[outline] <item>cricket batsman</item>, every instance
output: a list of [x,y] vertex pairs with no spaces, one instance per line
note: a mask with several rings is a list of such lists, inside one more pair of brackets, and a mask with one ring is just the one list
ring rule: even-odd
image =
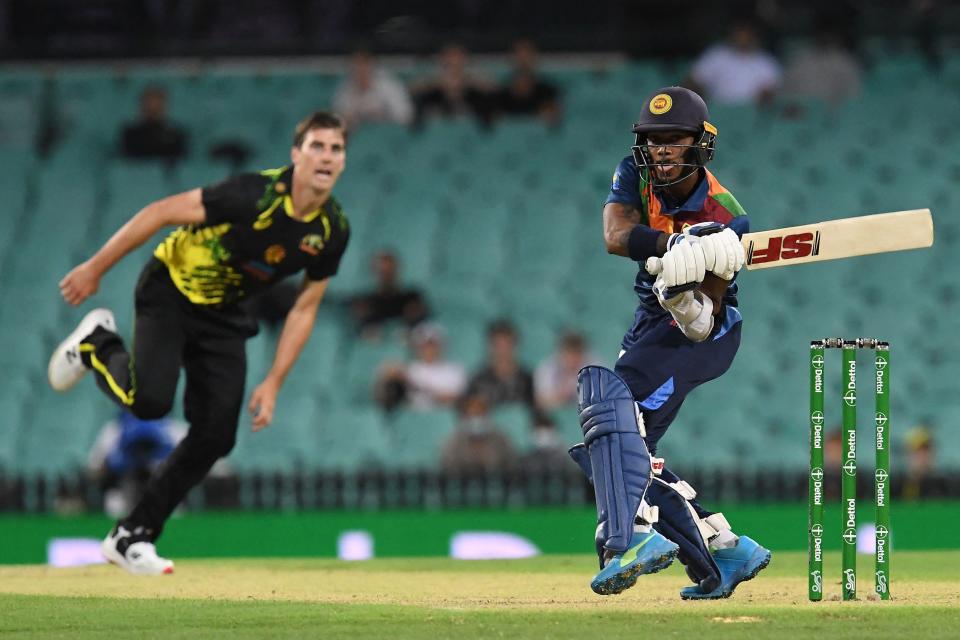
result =
[[239,302],[294,273],[305,271],[302,287],[285,320],[271,369],[252,393],[248,404],[255,432],[270,424],[279,389],[308,339],[329,280],[336,273],[350,236],[348,221],[331,192],[346,164],[346,128],[339,116],[321,111],[308,116],[295,127],[290,166],[233,177],[217,185],[190,190],[149,204],[122,226],[92,257],[69,272],[59,284],[64,301],[77,306],[97,291],[101,278],[112,266],[166,225],[178,227],[162,241],[142,271],[135,292],[135,336],[129,350],[119,335],[112,312],[103,308],[91,311],[53,353],[48,369],[49,382],[56,391],[70,390],[91,369],[100,388],[111,400],[143,420],[163,417],[171,410],[181,368],[185,373],[184,412],[190,431],[151,478],[138,505],[109,532],[101,546],[106,559],[134,574],[155,575],[173,573],[173,562],[157,555],[155,544],[168,518],[190,489],[202,481],[215,461],[233,449],[243,399],[246,370],[245,342],[257,332],[257,326]]
[[683,87],[662,88],[647,99],[633,131],[637,137],[631,153],[619,163],[602,213],[606,251],[638,262],[639,270],[634,287],[639,299],[634,321],[622,340],[620,356],[613,370],[588,365],[579,373],[579,416],[585,440],[569,452],[594,484],[599,518],[595,541],[601,568],[590,585],[597,594],[616,594],[634,585],[640,575],[657,572],[679,557],[694,584],[681,590],[683,599],[712,599],[729,597],[739,583],[752,578],[770,562],[771,553],[747,536],[736,536],[724,515],[706,510],[697,502],[695,489],[670,470],[663,459],[655,457],[657,447],[690,390],[727,372],[738,348],[742,329],[734,279],[746,260],[739,236],[749,230],[748,218],[739,203],[704,166],[713,158],[717,133],[702,97]]

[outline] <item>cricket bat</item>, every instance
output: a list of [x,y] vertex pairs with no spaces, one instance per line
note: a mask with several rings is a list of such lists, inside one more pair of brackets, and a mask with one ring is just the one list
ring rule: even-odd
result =
[[[839,259],[865,255],[930,247],[934,240],[932,217],[929,209],[917,209],[833,220],[804,225],[744,234],[741,239],[746,255],[745,268],[752,270]],[[662,267],[658,258],[651,258],[646,262],[647,271],[655,276]]]

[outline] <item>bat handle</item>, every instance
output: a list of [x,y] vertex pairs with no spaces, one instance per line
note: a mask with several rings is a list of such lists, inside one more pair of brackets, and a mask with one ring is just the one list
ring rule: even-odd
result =
[[662,263],[661,259],[657,257],[651,256],[646,260],[645,264],[645,268],[648,273],[655,276],[659,274],[662,270]]

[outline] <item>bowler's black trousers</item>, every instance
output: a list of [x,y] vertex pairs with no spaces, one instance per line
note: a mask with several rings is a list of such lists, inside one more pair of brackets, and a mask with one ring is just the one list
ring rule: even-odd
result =
[[213,307],[191,303],[174,285],[164,264],[153,258],[145,267],[138,281],[135,297],[136,313],[132,353],[126,349],[119,335],[100,327],[82,341],[81,351],[84,362],[95,371],[98,385],[113,401],[142,419],[157,419],[169,413],[173,405],[180,369],[185,370],[184,414],[191,427],[187,435],[154,474],[138,504],[121,524],[132,530],[140,525],[153,540],[159,536],[167,519],[188,492],[204,478],[216,460],[228,454],[234,446],[239,416],[243,402],[246,371],[245,341],[256,333],[256,324],[239,305]]

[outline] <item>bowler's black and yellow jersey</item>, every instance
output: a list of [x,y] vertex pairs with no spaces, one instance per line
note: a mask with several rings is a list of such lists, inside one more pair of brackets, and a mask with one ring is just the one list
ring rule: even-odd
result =
[[300,219],[295,219],[291,196],[292,166],[231,177],[218,185],[202,188],[202,200],[206,213],[206,221],[199,225],[182,226],[171,233],[155,250],[154,255],[166,265],[173,283],[193,304],[218,305],[236,302],[302,269],[311,280],[322,280],[336,273],[349,239],[349,224],[339,204],[332,197],[319,209]]

